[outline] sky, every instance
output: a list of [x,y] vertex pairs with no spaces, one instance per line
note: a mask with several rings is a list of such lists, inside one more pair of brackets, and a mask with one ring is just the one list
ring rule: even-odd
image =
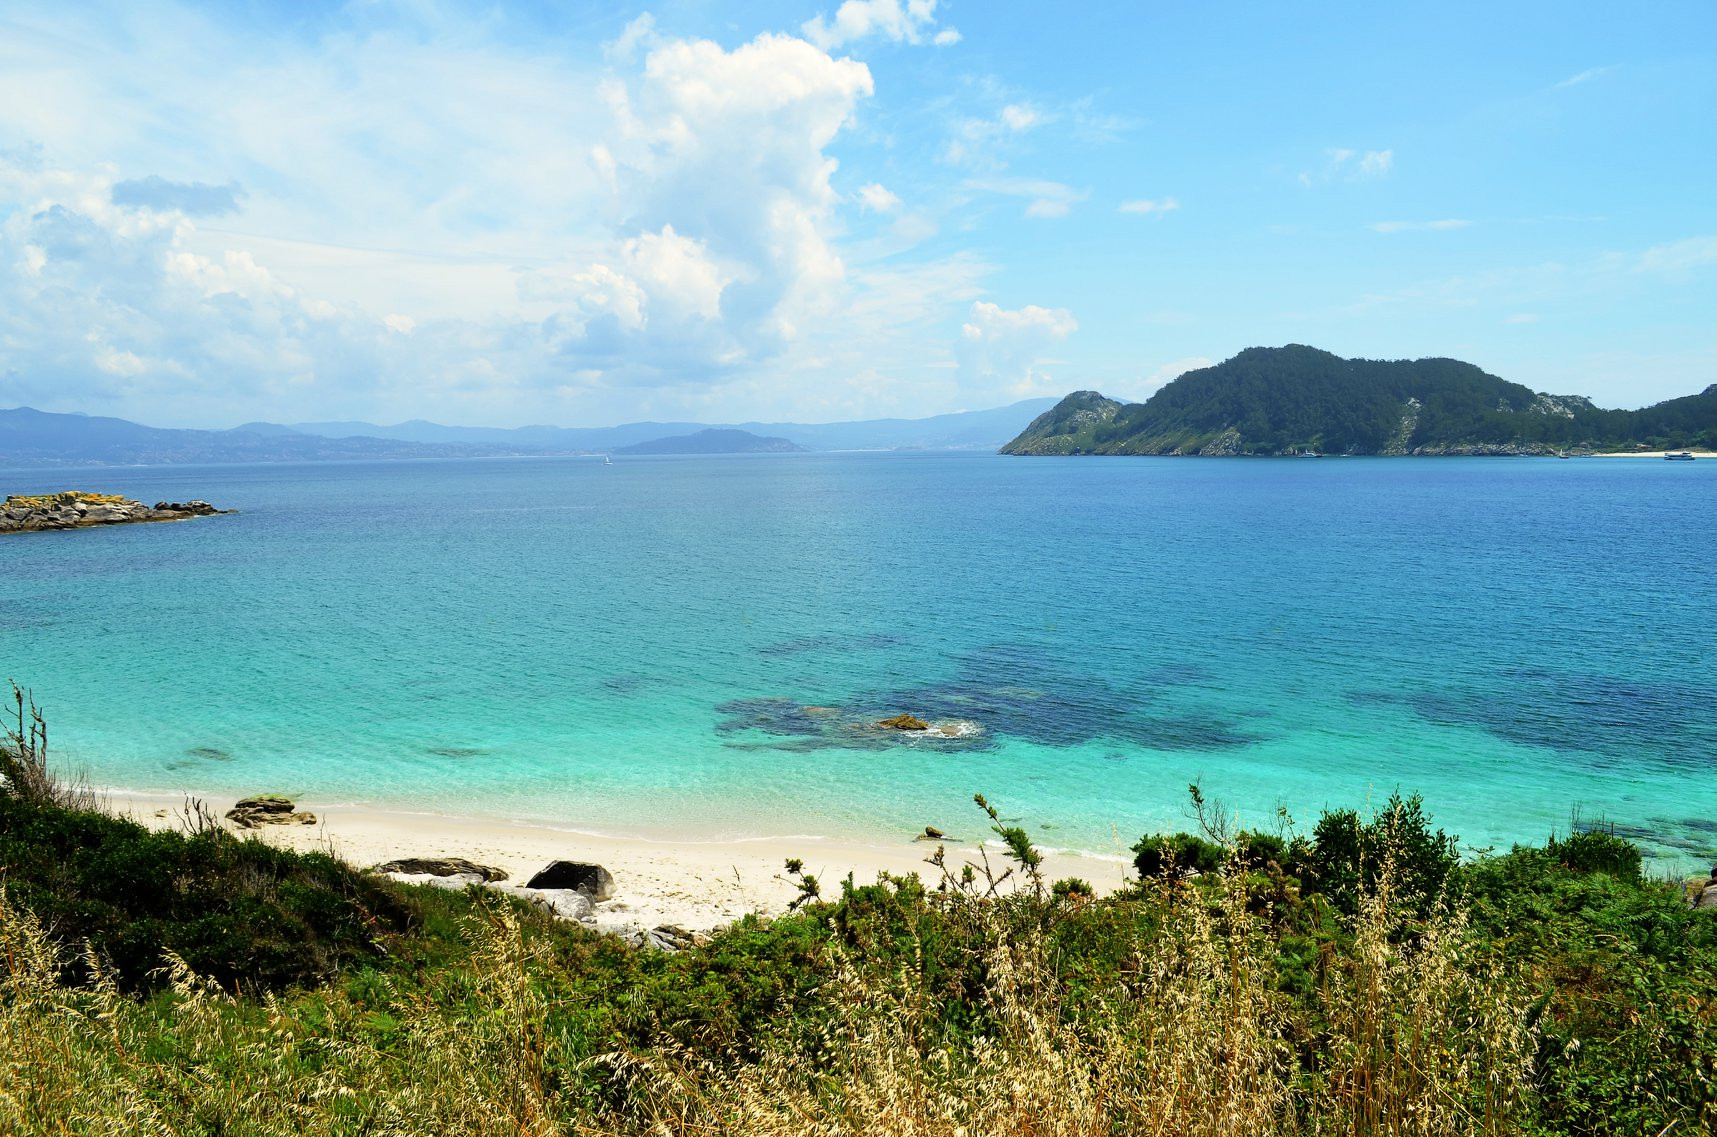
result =
[[161,426],[227,427],[254,420],[599,425],[646,419],[803,422],[946,413],[1089,388],[1130,400],[1249,346],[1306,343],[1353,358],[1455,357],[1536,389],[1635,408],[1717,383],[1717,4],[1689,2],[1023,4],[986,0],[476,4],[414,0],[56,3],[10,0],[0,8],[0,405],[120,416]]

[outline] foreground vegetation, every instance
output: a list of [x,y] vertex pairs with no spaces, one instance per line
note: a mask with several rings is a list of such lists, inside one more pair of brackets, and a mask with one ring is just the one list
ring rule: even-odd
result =
[[491,894],[399,887],[321,857],[281,853],[186,816],[182,833],[151,833],[65,801],[22,717],[0,777],[0,1132],[212,1134],[1215,1134],[1707,1133],[1717,1122],[1717,917],[1689,909],[1675,889],[1643,878],[1633,846],[1598,832],[1463,864],[1415,799],[1395,800],[1372,815],[1326,813],[1310,834],[1227,832],[1221,809],[1194,793],[1195,832],[1142,838],[1136,888],[1099,901],[1081,881],[1045,882],[1027,836],[992,813],[1001,863],[970,868],[931,858],[938,881],[845,882],[829,901],[806,879],[802,906],[773,922],[750,917],[696,949],[667,956],[529,913]]

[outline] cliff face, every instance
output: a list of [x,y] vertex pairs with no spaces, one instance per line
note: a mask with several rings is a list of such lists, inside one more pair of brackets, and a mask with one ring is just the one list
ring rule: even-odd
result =
[[1661,446],[1706,445],[1705,436],[1717,437],[1717,398],[1708,393],[1636,411],[1603,410],[1584,397],[1543,395],[1458,360],[1434,358],[1409,361],[1348,360],[1301,344],[1278,348],[1251,348],[1216,366],[1185,373],[1141,404],[1122,405],[1088,390],[1070,395],[1001,450],[1009,454],[1261,455],[1334,454],[1369,455],[1468,455],[1556,453],[1579,447],[1612,448],[1639,443]]
[[67,491],[50,495],[10,496],[0,506],[0,533],[64,529],[133,522],[170,521],[225,512],[204,501],[176,502],[159,502],[153,507],[116,495],[103,495],[77,491]]
[[1126,405],[1093,391],[1079,391],[1069,395],[1051,409],[1036,417],[1022,433],[1002,448],[1000,453],[1021,455],[1068,454],[1094,452],[1098,431],[1109,424]]

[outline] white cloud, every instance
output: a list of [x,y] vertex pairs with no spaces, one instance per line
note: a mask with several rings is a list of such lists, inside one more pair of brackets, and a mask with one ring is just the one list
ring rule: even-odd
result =
[[1503,322],[1510,325],[1519,325],[1532,324],[1539,321],[1539,315],[1532,313],[1515,313],[1506,317]]
[[1151,216],[1159,218],[1180,208],[1179,201],[1171,196],[1160,199],[1141,199],[1123,202],[1118,208],[1118,212]]
[[[16,398],[166,421],[438,414],[470,421],[575,420],[635,413],[644,392],[669,388],[680,405],[744,383],[762,404],[821,400],[795,376],[793,359],[842,359],[847,339],[866,340],[873,356],[907,332],[881,325],[860,335],[831,313],[874,303],[873,289],[903,288],[936,265],[900,265],[893,275],[854,278],[843,253],[830,145],[873,89],[869,69],[792,37],[766,35],[734,48],[664,36],[648,21],[635,21],[610,54],[615,71],[593,74],[489,45],[472,26],[441,36],[345,33],[303,51],[247,60],[242,43],[207,28],[136,23],[115,31],[129,42],[110,75],[85,69],[79,80],[95,91],[127,89],[181,49],[245,69],[242,87],[218,67],[173,69],[152,109],[219,164],[153,167],[183,148],[150,146],[141,107],[115,95],[111,115],[56,128],[33,100],[6,102],[5,92],[32,74],[0,75],[0,124],[47,141],[0,155],[0,371]],[[38,61],[44,77],[85,66],[87,29],[61,39],[84,46]],[[860,194],[869,207],[899,213],[899,198],[872,182]],[[942,308],[971,298],[930,291],[927,302]],[[915,218],[907,227],[921,239],[934,224]]]
[[1003,166],[994,153],[1006,141],[1052,121],[1056,116],[1035,107],[1021,103],[1007,103],[991,117],[969,117],[958,120],[953,127],[953,135],[944,151],[944,159],[951,164],[984,169],[999,169]]
[[1418,221],[1409,221],[1399,220],[1374,222],[1367,225],[1368,229],[1381,234],[1389,234],[1412,231],[1448,231],[1469,227],[1474,223],[1467,219],[1445,219]]
[[1589,81],[1616,70],[1619,65],[1608,65],[1588,69],[1559,81],[1553,85],[1552,90],[1566,89]]
[[1351,148],[1326,148],[1324,165],[1316,171],[1302,171],[1298,176],[1299,183],[1308,187],[1338,181],[1356,182],[1382,178],[1392,170],[1394,156],[1392,149],[1359,151]]
[[1393,161],[1393,151],[1388,149],[1379,151],[1369,151],[1360,157],[1356,167],[1357,176],[1363,178],[1381,177],[1390,171]]
[[859,188],[858,195],[862,208],[876,213],[894,213],[902,207],[902,201],[898,196],[878,183],[869,183]]
[[832,21],[821,14],[801,25],[805,36],[820,48],[830,51],[877,35],[895,43],[922,44],[927,40],[938,46],[948,46],[960,41],[959,33],[953,28],[935,29],[937,0],[852,0],[846,0],[838,8]]
[[969,179],[965,184],[970,188],[991,193],[1032,199],[1023,213],[1027,218],[1051,219],[1065,217],[1074,205],[1085,200],[1090,192],[1077,190],[1063,183],[1042,179],[1018,178]]
[[1717,236],[1699,236],[1653,246],[1639,254],[1635,267],[1638,272],[1663,274],[1679,279],[1687,276],[1693,269],[1717,263]]
[[1071,312],[1065,309],[1050,309],[1030,305],[1010,311],[990,302],[975,301],[955,347],[959,376],[963,389],[991,397],[1005,395],[1016,399],[1057,392],[1053,377],[1040,369],[1043,355],[1053,345],[1065,339],[1079,327]]

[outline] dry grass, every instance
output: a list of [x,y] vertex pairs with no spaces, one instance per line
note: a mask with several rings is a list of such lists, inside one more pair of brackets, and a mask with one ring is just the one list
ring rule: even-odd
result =
[[67,781],[50,769],[48,758],[48,733],[44,717],[32,698],[14,682],[10,682],[14,707],[0,736],[0,791],[8,791],[23,799],[71,810],[103,810],[106,801],[80,777]]
[[129,1000],[106,980],[75,990],[59,984],[61,956],[31,914],[0,904],[0,1132],[26,1134],[607,1134],[871,1137],[1083,1137],[1087,1135],[1502,1134],[1517,1132],[1532,1049],[1521,992],[1472,953],[1463,922],[1453,915],[1408,927],[1393,909],[1387,882],[1365,905],[1353,929],[1354,948],[1328,966],[1312,1018],[1273,986],[1274,940],[1241,872],[1198,885],[1166,880],[1152,885],[1161,927],[1102,988],[1071,998],[1048,925],[1057,909],[1032,900],[955,893],[943,918],[967,922],[986,1027],[971,1035],[942,1026],[920,956],[892,970],[835,944],[821,1035],[776,1045],[753,1060],[662,1045],[583,1058],[550,1013],[567,976],[503,916],[476,922],[474,965],[436,995],[388,993],[385,1010],[328,990],[315,1000],[238,1002],[174,965],[171,1008]]

